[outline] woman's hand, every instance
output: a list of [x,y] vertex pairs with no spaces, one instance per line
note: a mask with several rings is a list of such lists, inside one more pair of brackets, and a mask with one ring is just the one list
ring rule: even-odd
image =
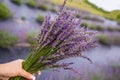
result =
[[[31,74],[27,72],[23,69],[22,68],[22,64],[23,60],[21,59],[19,59],[8,63],[2,64],[0,64],[0,76],[5,77],[10,77],[21,76],[27,79],[28,79],[32,80],[36,78]],[[39,73],[40,75],[40,72]]]

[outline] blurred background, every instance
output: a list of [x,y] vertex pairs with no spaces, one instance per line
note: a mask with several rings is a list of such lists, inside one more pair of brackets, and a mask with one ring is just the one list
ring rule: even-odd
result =
[[[120,80],[120,75],[119,77],[120,71],[120,1],[118,0],[101,0],[68,0],[65,8],[68,10],[77,10],[79,14],[75,17],[78,18],[82,17],[81,24],[77,27],[80,28],[86,26],[89,30],[96,31],[97,31],[97,35],[99,44],[99,46],[93,50],[84,52],[84,55],[91,59],[93,63],[91,63],[87,60],[82,58],[72,58],[61,61],[62,62],[74,62],[74,64],[70,66],[73,67],[75,71],[63,70],[56,70],[58,71],[48,70],[42,71],[42,75],[40,76],[36,76],[38,80]],[[63,2],[63,0],[0,0],[0,63],[3,63],[18,59],[20,58],[23,59],[27,56],[30,50],[31,46],[34,42],[34,37],[36,37],[39,32],[40,27],[46,15],[50,14],[52,20],[57,15],[57,11],[58,11]]]

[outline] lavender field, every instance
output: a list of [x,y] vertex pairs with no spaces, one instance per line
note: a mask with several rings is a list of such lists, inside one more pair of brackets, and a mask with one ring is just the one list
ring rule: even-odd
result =
[[[66,10],[76,11],[78,13],[76,17],[76,19],[80,18],[81,22],[79,26],[77,26],[77,30],[84,27],[91,31],[97,32],[96,33],[98,43],[97,47],[91,50],[83,52],[83,55],[87,57],[87,59],[80,57],[75,57],[62,60],[57,63],[59,63],[70,62],[75,63],[69,66],[74,68],[71,70],[57,69],[59,70],[53,69],[49,69],[43,70],[41,75],[39,77],[36,73],[35,75],[37,79],[38,80],[120,80],[120,75],[119,77],[120,71],[120,25],[116,20],[112,20],[108,18],[89,12],[89,11],[77,8],[73,8],[72,5],[65,3],[70,6],[65,7]],[[35,43],[35,39],[37,36],[41,28],[41,26],[45,18],[45,16],[50,15],[52,20],[56,17],[58,13],[57,13],[60,7],[60,4],[56,3],[55,0],[50,0],[52,1],[46,0],[0,0],[0,63],[4,63],[18,59],[25,59],[34,43]],[[75,4],[79,0],[69,0],[66,2],[70,3],[70,2]],[[119,12],[120,8],[117,9]],[[91,60],[86,60],[89,58]],[[119,15],[119,13],[115,13]],[[119,16],[117,17],[120,18]]]

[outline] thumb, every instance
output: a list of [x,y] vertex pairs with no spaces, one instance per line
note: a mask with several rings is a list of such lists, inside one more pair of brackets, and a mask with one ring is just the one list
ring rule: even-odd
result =
[[33,80],[35,80],[35,76],[33,76],[33,75],[29,73],[24,70],[21,71],[21,76],[28,79]]

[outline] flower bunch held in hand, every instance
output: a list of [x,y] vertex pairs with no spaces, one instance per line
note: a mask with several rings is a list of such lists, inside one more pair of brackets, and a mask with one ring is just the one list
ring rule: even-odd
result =
[[[90,49],[96,47],[96,42],[94,32],[88,31],[88,30],[84,28],[79,29],[75,28],[80,24],[80,19],[76,19],[77,14],[76,13],[76,12],[67,11],[63,9],[65,4],[66,4],[66,0],[64,2],[64,3],[58,12],[57,17],[52,21],[50,20],[50,16],[46,16],[46,17],[41,27],[40,32],[37,38],[38,43],[36,47],[31,51],[29,55],[23,63],[23,68],[27,71],[31,73],[34,73],[38,71],[39,70],[43,70],[53,68],[61,68],[61,67],[65,69],[66,68],[73,63],[69,63],[57,64],[58,61],[68,58],[73,57],[85,57],[83,56],[82,56],[82,52]],[[24,80],[24,78],[20,77],[16,77],[14,78],[10,78],[10,80]]]

